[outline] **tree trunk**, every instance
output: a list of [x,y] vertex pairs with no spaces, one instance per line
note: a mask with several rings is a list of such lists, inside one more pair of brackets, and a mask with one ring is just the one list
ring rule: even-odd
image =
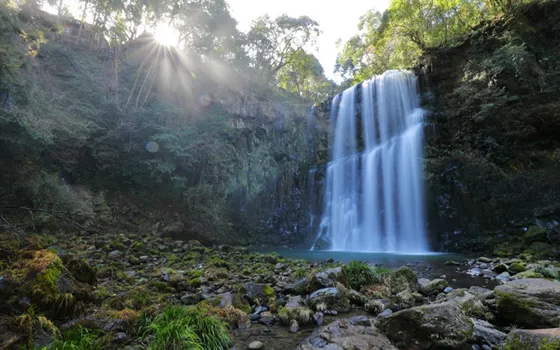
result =
[[63,11],[63,1],[65,0],[60,0],[58,4],[57,12],[58,16],[61,16]]
[[84,9],[82,14],[81,21],[78,34],[77,37],[77,42],[78,44],[83,30],[86,13],[89,2],[89,0],[86,0],[85,4],[84,5]]

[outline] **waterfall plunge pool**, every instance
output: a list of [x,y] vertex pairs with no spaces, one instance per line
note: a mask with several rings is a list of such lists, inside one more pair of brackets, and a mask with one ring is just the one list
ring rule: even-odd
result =
[[[354,260],[362,261],[381,266],[396,269],[401,266],[407,266],[417,272],[419,278],[426,278],[430,279],[441,278],[447,279],[451,287],[456,288],[468,288],[473,285],[491,288],[497,284],[496,280],[492,280],[481,277],[475,277],[466,273],[472,267],[463,262],[474,257],[467,256],[454,253],[441,253],[433,252],[408,254],[404,253],[370,252],[337,251],[317,250],[312,251],[303,249],[273,248],[265,248],[257,250],[262,253],[277,253],[283,257],[294,259],[302,259],[307,261],[319,263],[331,259],[335,261],[347,263]],[[455,261],[462,264],[458,265],[447,265],[446,261]]]

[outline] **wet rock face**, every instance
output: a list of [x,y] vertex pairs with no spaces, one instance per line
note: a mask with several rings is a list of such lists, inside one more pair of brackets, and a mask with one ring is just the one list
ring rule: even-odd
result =
[[420,306],[404,310],[397,312],[386,318],[379,321],[379,327],[397,347],[405,349],[419,349],[460,348],[466,344],[474,329],[472,322],[462,311],[460,305],[452,301],[443,303]]
[[355,317],[350,319],[341,319],[320,328],[314,332],[312,336],[304,340],[302,344],[296,350],[332,349],[373,349],[396,350],[387,337],[376,329],[367,318],[359,317]]
[[529,328],[538,328],[557,327],[560,323],[560,283],[555,281],[537,278],[529,278],[510,281],[495,288],[497,318],[503,322]]

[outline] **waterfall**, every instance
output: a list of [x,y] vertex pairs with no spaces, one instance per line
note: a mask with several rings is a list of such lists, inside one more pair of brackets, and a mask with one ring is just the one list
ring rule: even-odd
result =
[[333,99],[331,111],[331,159],[326,170],[325,208],[314,249],[319,239],[327,241],[331,250],[343,251],[417,253],[426,252],[428,248],[425,230],[424,216],[422,147],[423,135],[423,112],[419,107],[416,76],[412,73],[403,71],[389,71],[348,89]]

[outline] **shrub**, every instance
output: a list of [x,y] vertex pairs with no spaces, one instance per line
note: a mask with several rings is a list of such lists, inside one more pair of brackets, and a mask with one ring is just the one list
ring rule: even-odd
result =
[[353,261],[343,267],[344,270],[347,276],[350,287],[357,290],[365,286],[373,284],[375,281],[375,277],[371,268],[367,263],[357,261]]

